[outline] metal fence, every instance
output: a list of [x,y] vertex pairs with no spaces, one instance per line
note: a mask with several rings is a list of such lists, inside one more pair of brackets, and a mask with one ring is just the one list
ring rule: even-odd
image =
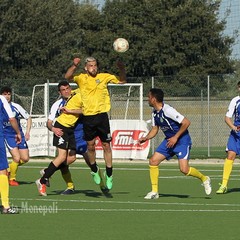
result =
[[[204,81],[203,87],[193,87],[191,92],[185,93],[181,97],[181,89],[187,85],[186,82],[178,83],[177,86],[173,83],[174,79],[163,77],[135,78],[128,79],[128,82],[135,83],[143,83],[143,120],[147,121],[151,119],[151,113],[152,109],[148,106],[147,95],[148,91],[152,87],[162,88],[165,93],[165,102],[171,105],[190,120],[191,124],[189,128],[193,143],[194,158],[213,157],[218,153],[217,157],[221,157],[224,158],[225,147],[230,130],[224,121],[224,117],[231,99],[239,94],[236,86],[238,81],[232,76],[208,76],[204,77],[201,77],[199,81]],[[25,80],[0,80],[0,87],[5,86],[11,86],[13,89],[13,101],[14,101],[22,105],[26,110],[30,111],[32,93],[34,85],[46,83],[46,79],[34,81],[23,79]],[[152,142],[151,154],[161,141],[163,137],[163,133],[159,133],[157,137]],[[196,77],[190,77],[186,77],[187,81],[196,81]],[[179,92],[173,91],[173,87],[179,89]],[[221,87],[219,87],[219,79],[221,79],[222,83],[220,83]],[[149,123],[149,128],[151,127]]]
[[[238,80],[232,75],[221,76],[212,76],[199,77],[189,76],[186,77],[187,81],[203,81],[203,84],[198,84],[202,87],[193,88],[187,95],[181,96],[181,90],[182,88],[181,83],[178,83],[179,92],[174,94],[172,88],[172,78],[154,77],[144,86],[145,91],[151,87],[162,88],[165,93],[165,102],[171,105],[190,120],[191,122],[189,129],[192,138],[193,146],[192,150],[195,158],[210,157],[225,158],[225,149],[230,130],[224,120],[227,109],[231,99],[239,94],[238,92],[237,85]],[[160,133],[153,141],[152,146],[152,153],[159,144],[164,136]],[[149,110],[146,111],[147,105],[146,98],[144,102],[145,109],[144,113],[149,114],[149,116],[144,115],[144,119],[150,118],[150,114]],[[183,81],[182,85],[187,85]]]

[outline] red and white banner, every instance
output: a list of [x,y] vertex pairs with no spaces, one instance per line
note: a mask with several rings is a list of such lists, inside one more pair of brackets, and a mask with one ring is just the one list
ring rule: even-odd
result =
[[[150,147],[150,142],[148,141],[142,144],[137,144],[137,140],[148,133],[147,124],[145,121],[135,120],[110,120],[110,125],[112,136],[112,143],[111,141],[112,149],[113,159],[134,159],[145,160],[147,159]],[[32,127],[30,135],[30,140],[27,142],[29,147],[30,157],[43,156],[50,156],[54,157],[56,152],[56,148],[52,144],[52,132],[48,131],[46,126],[47,118],[32,118]],[[103,158],[103,152],[101,142],[98,138],[96,141],[96,152],[97,158]],[[22,120],[22,124],[23,132],[25,132],[26,125],[24,120]],[[11,157],[8,152],[8,157]]]
[[[110,125],[112,136],[112,143],[111,141],[112,149],[113,159],[141,159],[146,160],[149,152],[150,146],[149,140],[142,144],[137,144],[138,139],[143,136],[145,136],[148,132],[147,125],[145,121],[135,120],[110,120]],[[98,138],[96,144],[97,154],[97,158],[103,158],[103,153],[100,140]]]

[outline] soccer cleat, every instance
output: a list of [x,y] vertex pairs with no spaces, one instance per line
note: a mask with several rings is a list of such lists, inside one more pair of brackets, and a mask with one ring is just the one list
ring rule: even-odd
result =
[[45,184],[41,184],[40,179],[39,179],[34,182],[36,183],[38,190],[39,194],[43,196],[47,196],[46,189],[46,185]]
[[[40,171],[40,175],[43,176],[45,173],[45,169],[41,169]],[[49,187],[50,187],[50,183],[49,179],[46,179],[46,186]]]
[[105,185],[103,178],[103,173],[102,175],[101,169],[99,169],[99,173],[101,180],[101,181],[99,185],[102,192],[102,193],[106,194],[110,191],[109,190]]
[[113,185],[113,176],[108,177],[106,173],[105,172],[106,181],[106,185],[107,189],[111,190]]
[[2,208],[2,209],[1,213],[4,214],[19,214],[19,211],[18,213],[17,209],[9,207],[10,208]]
[[99,185],[101,181],[101,178],[99,174],[99,168],[98,170],[95,174],[95,172],[91,172],[91,174],[95,183]]
[[211,184],[211,180],[210,177],[207,176],[207,178],[202,184],[204,187],[206,195],[210,195],[212,190]]
[[102,192],[102,193],[106,194],[109,193],[109,189],[105,186],[100,186],[100,188]]
[[223,194],[227,193],[227,187],[220,184],[219,183],[220,187],[216,192],[216,194]]
[[151,192],[153,191],[149,192],[144,198],[145,199],[158,199],[159,197],[159,193],[155,192]]
[[12,186],[19,186],[19,183],[14,179],[10,180],[9,181],[9,185]]
[[72,189],[68,188],[62,192],[61,195],[67,195],[74,194],[75,193],[75,189]]

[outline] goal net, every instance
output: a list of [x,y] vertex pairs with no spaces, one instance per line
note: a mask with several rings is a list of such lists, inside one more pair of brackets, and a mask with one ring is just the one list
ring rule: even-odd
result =
[[[143,83],[128,83],[126,84],[109,84],[108,87],[109,92],[111,101],[111,109],[109,113],[109,117],[111,120],[118,119],[134,119],[143,120]],[[32,117],[47,117],[51,106],[59,98],[59,94],[57,88],[58,83],[44,83],[46,84],[35,85],[33,89],[30,109],[30,113]],[[72,89],[76,89],[77,85],[74,83],[70,83]]]
[[[141,145],[137,144],[138,139],[148,132],[147,124],[143,119],[143,84],[139,83],[128,83],[126,84],[109,84],[108,86],[111,102],[111,109],[109,112],[110,125],[112,137],[112,154],[113,158],[124,159],[146,159],[148,155],[150,142],[148,141]],[[53,135],[46,127],[49,111],[53,103],[60,97],[57,88],[58,83],[44,83],[46,84],[35,85],[32,94],[32,99],[30,108],[30,112],[32,119],[31,139],[28,143],[31,156],[55,156],[56,150],[52,143]],[[103,158],[103,151],[101,143],[97,137],[96,140],[96,158]],[[72,89],[76,89],[78,85],[71,83]]]

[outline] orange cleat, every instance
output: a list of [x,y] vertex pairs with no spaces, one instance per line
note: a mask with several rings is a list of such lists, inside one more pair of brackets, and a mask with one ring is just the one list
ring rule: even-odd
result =
[[40,179],[39,179],[34,182],[36,183],[38,190],[39,194],[43,196],[47,196],[46,189],[46,184],[41,184]]
[[10,180],[9,181],[9,185],[12,186],[19,186],[19,183],[14,179]]

